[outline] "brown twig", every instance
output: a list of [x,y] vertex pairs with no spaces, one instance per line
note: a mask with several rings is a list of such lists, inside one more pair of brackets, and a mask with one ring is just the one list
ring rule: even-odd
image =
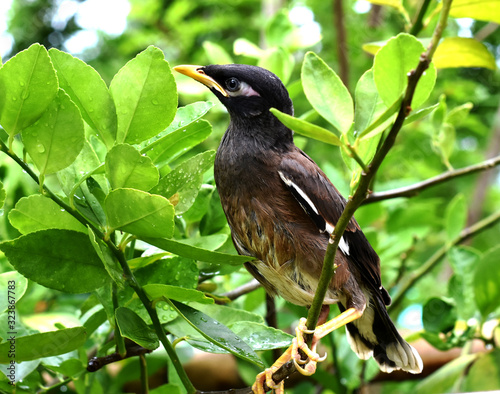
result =
[[220,297],[225,297],[233,301],[234,300],[259,288],[261,285],[256,279],[252,279],[252,280],[245,284],[235,289],[221,295]]
[[387,191],[372,193],[368,197],[363,203],[364,205],[384,200],[402,197],[411,197],[416,195],[428,188],[451,180],[455,178],[490,169],[500,164],[500,156],[498,156],[480,163],[459,169],[445,172],[439,175],[424,181],[416,183],[416,184]]

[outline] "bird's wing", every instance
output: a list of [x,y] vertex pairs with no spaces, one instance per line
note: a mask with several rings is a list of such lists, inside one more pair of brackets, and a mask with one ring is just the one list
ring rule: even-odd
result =
[[[302,151],[297,148],[284,156],[278,169],[280,178],[305,212],[317,226],[319,231],[331,234],[346,204],[345,200],[319,167]],[[365,283],[371,287],[373,291],[379,293],[387,304],[391,301],[385,290],[381,286],[379,258],[364,235],[356,221],[352,217],[338,245],[340,250],[363,278]]]

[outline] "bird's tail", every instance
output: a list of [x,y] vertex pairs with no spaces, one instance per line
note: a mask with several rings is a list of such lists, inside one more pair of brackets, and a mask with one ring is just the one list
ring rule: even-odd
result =
[[[416,349],[406,342],[401,336],[392,322],[382,301],[377,297],[373,297],[360,318],[346,325],[347,339],[353,351],[362,359],[367,359],[372,356],[377,362],[381,370],[388,373],[400,369],[412,373],[421,373],[423,366],[422,360]],[[344,309],[340,303],[339,308]]]

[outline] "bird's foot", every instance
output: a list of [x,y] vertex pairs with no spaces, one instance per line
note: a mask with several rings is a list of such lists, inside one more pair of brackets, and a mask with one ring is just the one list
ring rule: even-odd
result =
[[[292,346],[291,356],[298,371],[299,372],[304,375],[309,376],[315,373],[317,362],[321,362],[325,360],[327,356],[327,354],[321,357],[319,355],[315,350],[320,337],[317,336],[315,330],[308,330],[306,326],[306,318],[301,318],[298,326],[296,329],[296,338],[293,339]],[[308,347],[304,340],[304,333],[309,334],[314,334],[311,346],[311,348]],[[299,348],[308,358],[307,360],[302,360],[299,352]]]
[[275,394],[284,394],[284,380],[280,381],[277,385],[271,376],[283,365],[291,359],[292,346],[290,346],[274,363],[271,367],[262,372],[258,374],[254,383],[252,386],[252,391],[256,394],[264,394],[264,384],[266,384],[268,388],[275,390]]

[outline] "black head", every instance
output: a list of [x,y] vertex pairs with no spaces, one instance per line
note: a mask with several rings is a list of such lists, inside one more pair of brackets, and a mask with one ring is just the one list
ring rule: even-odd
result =
[[291,115],[293,114],[293,106],[286,89],[280,79],[270,71],[256,66],[237,64],[229,64],[227,65],[192,66],[175,66],[175,70],[192,78],[206,85],[218,98],[228,110],[232,118],[251,118],[272,116],[268,109],[274,108]]

